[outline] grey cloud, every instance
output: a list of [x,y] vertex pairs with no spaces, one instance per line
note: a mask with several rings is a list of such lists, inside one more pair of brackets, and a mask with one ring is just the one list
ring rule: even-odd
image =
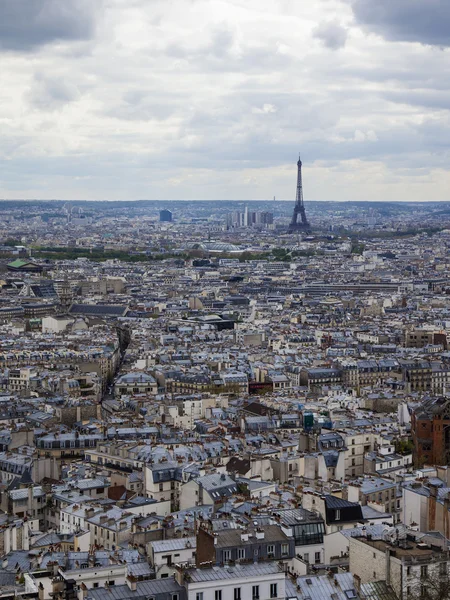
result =
[[61,40],[83,40],[90,39],[94,33],[97,13],[103,0],[0,0],[0,49],[16,51],[29,51],[49,43]]
[[176,112],[182,107],[183,97],[175,92],[171,92],[169,97],[162,92],[153,90],[136,89],[128,91],[124,94],[121,100],[107,109],[107,114],[111,117],[124,120],[135,121],[164,120],[168,118]]
[[345,46],[347,39],[347,29],[338,23],[339,22],[332,21],[319,24],[313,32],[314,37],[318,39],[327,47],[331,49],[336,50]]
[[209,51],[215,56],[219,58],[223,58],[227,57],[232,47],[233,43],[233,34],[228,30],[224,29],[215,32],[212,37],[211,42],[209,46]]
[[350,0],[357,23],[389,40],[415,42],[429,45],[450,47],[450,3],[446,0]]
[[78,99],[80,95],[80,91],[76,85],[59,77],[50,77],[40,73],[35,76],[31,89],[28,94],[28,100],[33,107],[43,110],[54,110],[60,108],[65,105]]
[[413,90],[391,91],[387,91],[382,94],[384,98],[390,101],[401,104],[418,106],[430,109],[446,110],[450,110],[450,93],[447,91],[444,92],[431,89],[429,90]]

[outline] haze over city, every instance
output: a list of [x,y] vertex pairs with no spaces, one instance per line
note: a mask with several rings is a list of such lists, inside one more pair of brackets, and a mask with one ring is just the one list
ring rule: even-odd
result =
[[295,197],[295,161],[301,151],[305,176],[305,198],[311,200],[449,200],[449,59],[450,4],[442,0],[308,0],[160,0],[0,0],[1,113],[0,118],[0,197],[6,199],[217,199],[240,200],[279,198],[292,201]]

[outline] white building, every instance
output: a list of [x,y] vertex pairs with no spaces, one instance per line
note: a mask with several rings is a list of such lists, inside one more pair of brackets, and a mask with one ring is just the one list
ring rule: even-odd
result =
[[223,567],[203,568],[177,572],[177,578],[184,576],[184,582],[187,592],[187,600],[239,600],[258,599],[263,600],[274,599],[286,599],[286,584],[284,572],[275,563],[256,563],[254,564],[238,564],[231,568]]
[[69,317],[55,315],[42,318],[42,333],[60,333],[66,330],[66,328],[74,322],[74,319]]
[[175,571],[175,565],[195,565],[196,537],[189,537],[187,538],[178,538],[154,541],[147,544],[147,551],[149,558],[150,564],[154,567],[157,579],[170,577],[174,575]]

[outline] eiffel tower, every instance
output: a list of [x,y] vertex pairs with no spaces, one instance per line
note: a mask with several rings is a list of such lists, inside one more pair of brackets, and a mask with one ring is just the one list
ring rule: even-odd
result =
[[297,181],[297,188],[295,205],[293,215],[288,229],[288,233],[305,232],[310,231],[310,225],[306,216],[303,197],[302,178],[302,162],[299,155],[299,159],[297,163],[298,170]]

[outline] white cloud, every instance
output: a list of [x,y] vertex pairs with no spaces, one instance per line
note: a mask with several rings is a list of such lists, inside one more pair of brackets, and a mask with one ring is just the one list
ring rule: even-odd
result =
[[252,113],[255,114],[266,114],[275,113],[277,112],[277,108],[272,104],[268,103],[264,103],[262,107],[256,107],[252,108]]

